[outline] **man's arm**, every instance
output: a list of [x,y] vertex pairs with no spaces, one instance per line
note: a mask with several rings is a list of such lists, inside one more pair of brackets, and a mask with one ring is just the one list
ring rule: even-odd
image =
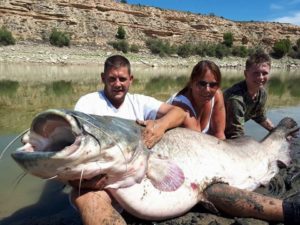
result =
[[226,108],[226,127],[225,132],[226,138],[235,138],[246,135],[245,134],[244,128],[245,122],[245,117],[244,119],[245,109],[243,103],[236,99],[230,99],[225,102]]
[[143,133],[143,137],[145,145],[149,148],[153,147],[155,143],[157,143],[163,136],[166,130],[179,126],[184,122],[186,116],[186,112],[182,109],[176,106],[171,105],[164,103],[163,102],[157,113],[157,119],[155,120],[138,121],[139,124],[146,126],[146,127]]
[[270,119],[268,119],[266,113],[267,115],[267,110],[266,106],[267,100],[267,96],[265,92],[262,92],[262,96],[263,95],[260,103],[257,107],[257,110],[256,117],[252,119],[255,121],[267,130],[270,131],[274,128],[274,126]]
[[259,124],[270,132],[274,127],[274,126],[270,119],[267,118],[266,120],[260,123]]

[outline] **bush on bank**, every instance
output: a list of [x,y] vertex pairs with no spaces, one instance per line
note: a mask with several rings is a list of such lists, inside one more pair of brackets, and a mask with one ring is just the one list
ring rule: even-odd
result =
[[12,34],[8,29],[3,26],[0,29],[0,46],[3,45],[5,46],[10,45],[14,45],[15,43],[15,39]]
[[126,36],[126,32],[124,28],[121,26],[119,26],[117,32],[116,36],[114,36],[118,39],[124,40]]
[[111,41],[107,43],[112,46],[115,49],[119,51],[122,51],[124,53],[132,52],[137,53],[139,52],[139,46],[135,44],[130,45],[126,40],[119,40],[115,41]]
[[150,49],[151,53],[159,55],[162,57],[170,55],[176,53],[177,50],[175,46],[170,44],[168,41],[164,41],[160,39],[156,38],[150,38],[146,40],[146,46]]
[[291,44],[292,45],[290,40],[288,39],[283,39],[279,40],[275,42],[273,47],[273,51],[272,53],[274,57],[281,58],[290,52],[291,48]]
[[[223,37],[229,40],[218,43],[201,42],[197,43],[185,43],[178,45],[172,44],[166,40],[162,40],[157,38],[150,38],[145,41],[146,45],[151,52],[151,53],[156,54],[162,57],[171,55],[176,54],[184,58],[195,55],[198,55],[204,57],[216,57],[221,59],[224,57],[232,56],[245,58],[251,54],[258,49],[262,49],[261,45],[253,48],[248,48],[244,45],[231,45],[231,41],[234,41],[233,36],[230,32],[230,35]],[[279,40],[275,42],[272,49],[268,53],[272,56],[276,58],[281,58],[287,55],[288,56],[294,58],[300,59],[300,37],[294,45],[289,39],[285,39]]]
[[64,32],[60,31],[59,31],[55,28],[54,28],[51,33],[49,39],[51,45],[58,46],[58,47],[69,46],[70,44],[70,38],[68,34]]

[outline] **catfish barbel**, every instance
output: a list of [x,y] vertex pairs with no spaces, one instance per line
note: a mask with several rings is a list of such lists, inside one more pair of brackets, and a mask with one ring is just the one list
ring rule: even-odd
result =
[[26,171],[35,176],[43,178],[54,178],[63,182],[78,179],[89,179],[97,175],[102,175],[101,181],[104,189],[112,195],[126,211],[140,218],[152,220],[160,220],[177,216],[186,212],[199,202],[209,203],[202,192],[213,183],[222,182],[234,187],[249,190],[253,190],[261,185],[267,184],[270,180],[279,171],[278,160],[287,165],[290,163],[289,142],[286,137],[299,129],[296,122],[290,118],[284,118],[279,123],[260,143],[248,137],[222,141],[212,136],[183,128],[170,129],[159,142],[150,150],[143,144],[142,133],[144,128],[132,121],[113,117],[90,115],[75,111],[51,109],[37,115],[33,120],[29,132],[22,137],[24,145],[12,153],[12,158]]

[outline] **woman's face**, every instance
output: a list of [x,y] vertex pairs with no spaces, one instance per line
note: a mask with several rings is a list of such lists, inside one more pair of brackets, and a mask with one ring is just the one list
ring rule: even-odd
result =
[[212,71],[208,69],[204,75],[204,76],[196,78],[197,79],[193,80],[191,84],[192,96],[196,104],[199,103],[204,103],[210,101],[214,96],[219,87],[219,83],[218,83],[216,78]]

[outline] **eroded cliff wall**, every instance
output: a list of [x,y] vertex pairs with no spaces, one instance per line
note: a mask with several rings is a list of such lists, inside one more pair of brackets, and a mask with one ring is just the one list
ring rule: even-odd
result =
[[131,43],[135,43],[140,45],[144,45],[144,40],[150,37],[157,37],[168,40],[172,43],[177,43],[205,41],[212,42],[222,42],[224,32],[232,32],[234,35],[234,44],[238,45],[243,43],[249,46],[261,44],[271,47],[276,40],[288,38],[294,43],[300,36],[300,26],[279,23],[267,22],[236,22],[214,16],[200,15],[182,12],[164,10],[152,7],[124,4],[109,0],[0,0],[0,25],[6,26],[18,40],[33,41],[35,42],[42,41],[48,38],[53,27],[71,34],[72,44],[86,44],[103,46],[109,41],[114,40],[119,24],[125,28],[127,35],[127,40]]

